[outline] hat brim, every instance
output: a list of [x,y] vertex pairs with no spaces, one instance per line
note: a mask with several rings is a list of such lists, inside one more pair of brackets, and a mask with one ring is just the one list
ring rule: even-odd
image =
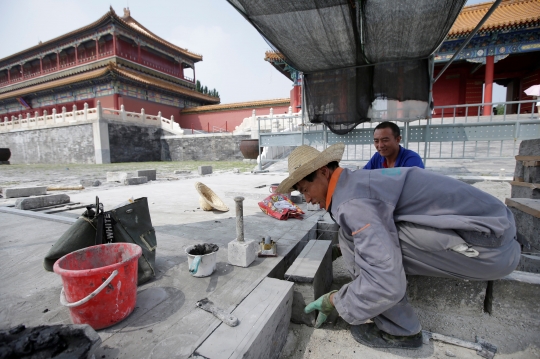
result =
[[295,190],[293,187],[300,181],[313,172],[326,165],[331,162],[335,161],[340,162],[342,158],[345,147],[345,143],[337,143],[327,148],[314,158],[308,161],[297,169],[281,182],[277,189],[277,193],[288,193]]
[[230,210],[221,199],[207,186],[200,182],[196,182],[195,187],[199,194],[201,199],[208,205],[212,207],[217,210],[226,212]]

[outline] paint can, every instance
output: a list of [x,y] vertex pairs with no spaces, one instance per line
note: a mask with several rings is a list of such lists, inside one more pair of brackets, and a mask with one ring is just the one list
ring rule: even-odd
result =
[[201,244],[197,244],[189,246],[185,249],[185,251],[188,257],[188,264],[189,272],[195,277],[206,277],[211,275],[216,269],[217,253],[219,249],[218,245],[209,243],[205,243]]

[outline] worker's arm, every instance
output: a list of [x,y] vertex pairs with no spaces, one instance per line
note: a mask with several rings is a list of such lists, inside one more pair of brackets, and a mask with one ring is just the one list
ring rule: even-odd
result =
[[393,306],[401,300],[405,294],[406,286],[406,280],[402,262],[402,256],[396,229],[393,219],[393,207],[383,201],[372,199],[354,199],[340,205],[335,217],[346,236],[345,243],[340,243],[342,247],[347,244],[352,250],[354,258],[344,258],[349,262],[353,261],[355,279],[332,296],[333,303],[341,317],[350,324],[360,324],[380,314]]
[[380,159],[380,155],[377,153],[375,153],[370,160],[366,164],[363,168],[364,169],[375,169],[379,168],[378,163]]

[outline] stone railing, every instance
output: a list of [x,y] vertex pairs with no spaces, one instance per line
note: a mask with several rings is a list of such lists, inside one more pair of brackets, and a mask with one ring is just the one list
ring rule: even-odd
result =
[[26,117],[4,117],[3,122],[0,122],[0,133],[14,131],[29,130],[41,128],[76,125],[85,122],[93,122],[103,120],[112,120],[129,123],[156,126],[178,135],[183,135],[183,131],[175,121],[173,116],[169,119],[161,116],[161,111],[157,116],[151,115],[146,115],[144,109],[139,113],[125,111],[123,104],[120,110],[102,108],[99,100],[97,108],[88,108],[88,104],[84,103],[84,108],[79,111],[74,104],[72,111],[67,112],[65,107],[62,108],[62,112],[58,113],[53,109],[51,115],[45,110],[41,117],[36,112],[33,118],[29,113]]
[[268,115],[257,115],[255,108],[252,112],[252,116],[250,117],[244,118],[243,122],[238,126],[236,126],[233,135],[250,134],[253,139],[258,138],[259,131],[264,132],[286,132],[299,130],[302,123],[302,112],[292,113],[292,107],[289,106],[288,113],[280,115],[274,115],[272,107],[270,110]]

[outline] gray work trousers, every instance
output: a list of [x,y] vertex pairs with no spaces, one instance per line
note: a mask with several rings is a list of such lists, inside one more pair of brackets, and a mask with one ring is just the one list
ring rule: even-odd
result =
[[[509,274],[517,267],[520,257],[520,246],[516,239],[515,228],[509,230],[503,234],[503,238],[500,246],[495,248],[476,246],[471,247],[479,252],[478,257],[469,257],[448,249],[459,243],[465,243],[461,236],[452,230],[437,229],[406,222],[396,223],[402,252],[404,269],[406,274],[481,281],[486,281],[501,278]],[[405,296],[392,307],[372,319],[379,329],[390,334],[402,336],[413,335],[421,331],[421,326],[418,318]],[[340,227],[338,239],[341,247],[347,246],[346,241],[351,241],[352,237],[344,233]],[[355,271],[349,268],[350,274]]]

